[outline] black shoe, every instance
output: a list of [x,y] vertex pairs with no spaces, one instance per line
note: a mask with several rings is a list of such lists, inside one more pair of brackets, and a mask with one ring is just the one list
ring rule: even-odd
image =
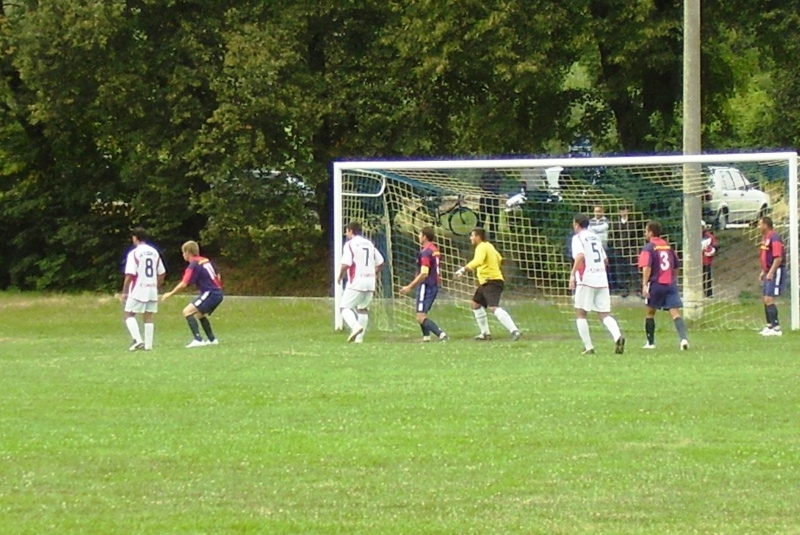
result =
[[475,340],[478,341],[491,341],[492,339],[492,334],[482,333],[476,336],[475,335]]
[[624,352],[625,343],[625,339],[623,336],[619,336],[621,337],[616,341],[615,346],[615,354],[623,354]]

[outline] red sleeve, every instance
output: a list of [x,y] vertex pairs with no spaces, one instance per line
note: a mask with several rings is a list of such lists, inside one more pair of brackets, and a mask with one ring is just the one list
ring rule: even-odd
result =
[[771,242],[772,254],[773,258],[783,258],[784,249],[782,241],[772,240]]
[[191,266],[185,269],[182,279],[183,284],[189,284],[192,278],[193,272],[193,270]]
[[642,268],[650,266],[650,254],[648,250],[644,250],[640,252],[638,259],[638,268]]
[[422,267],[426,267],[430,268],[432,264],[432,255],[430,254],[423,254],[420,258],[420,266]]

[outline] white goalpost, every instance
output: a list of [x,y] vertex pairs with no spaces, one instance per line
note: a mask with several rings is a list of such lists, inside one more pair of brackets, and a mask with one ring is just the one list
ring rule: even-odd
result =
[[[634,262],[644,241],[644,226],[649,219],[661,221],[668,239],[685,263],[680,283],[687,317],[696,328],[717,329],[759,328],[764,322],[758,278],[760,233],[755,222],[764,215],[771,216],[786,245],[789,282],[779,307],[789,309],[791,330],[800,329],[800,280],[798,276],[798,161],[796,152],[766,153],[575,158],[333,162],[334,281],[339,273],[344,226],[350,221],[358,221],[386,259],[371,310],[371,325],[384,330],[416,329],[412,300],[399,296],[398,289],[413,279],[418,233],[423,226],[433,226],[442,255],[442,289],[437,303],[464,308],[474,289],[474,282],[453,278],[453,271],[471,257],[468,233],[475,226],[482,226],[503,256],[509,299],[567,313],[572,311],[567,284],[571,260],[567,257],[572,217],[580,211],[592,218],[595,207],[602,209],[610,224],[606,244],[611,262],[610,281],[615,307],[641,305],[635,294],[641,280]],[[705,244],[700,229],[684,229],[684,200],[694,197],[701,200],[702,217],[718,243],[708,275],[700,264]],[[334,328],[343,328],[339,307],[343,288],[335,286]],[[634,231],[625,233],[617,222],[623,208]],[[695,253],[684,255],[683,247],[692,247]]]

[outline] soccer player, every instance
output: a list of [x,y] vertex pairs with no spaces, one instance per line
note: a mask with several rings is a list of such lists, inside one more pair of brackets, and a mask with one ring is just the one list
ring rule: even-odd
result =
[[[160,255],[156,249],[147,243],[148,237],[147,232],[141,227],[132,229],[131,238],[134,247],[127,255],[124,272],[125,274],[122,289],[122,297],[124,304],[125,324],[133,340],[129,350],[134,351],[141,349],[153,350],[154,330],[153,315],[157,312],[158,304],[158,288],[163,283],[166,271]],[[143,314],[144,339],[142,338],[136,314]]]
[[441,280],[439,267],[440,259],[440,252],[435,243],[435,233],[433,228],[429,227],[422,228],[418,237],[421,249],[417,254],[417,269],[415,278],[407,285],[402,287],[399,291],[403,295],[410,293],[412,289],[417,288],[416,295],[416,317],[421,328],[424,342],[429,342],[431,333],[437,336],[439,340],[445,341],[449,337],[427,316],[436,298]]
[[[190,285],[195,285],[200,294],[183,309],[182,313],[186,320],[194,339],[185,347],[192,348],[208,345],[218,345],[219,341],[214,334],[208,317],[215,311],[224,298],[221,277],[214,263],[207,258],[200,256],[199,244],[194,241],[186,241],[181,248],[183,257],[188,263],[181,280],[173,289],[162,297],[163,301]],[[203,329],[208,339],[204,340],[200,333],[199,324]]]
[[597,234],[589,230],[589,218],[583,214],[577,214],[573,220],[574,233],[571,246],[573,261],[569,282],[569,289],[574,291],[574,301],[577,329],[585,348],[582,354],[586,355],[595,353],[590,334],[587,314],[590,310],[597,312],[600,319],[615,341],[615,353],[620,354],[624,352],[625,340],[616,321],[610,314],[611,308],[607,269],[608,260],[600,238]]
[[764,336],[781,336],[782,333],[778,318],[778,311],[774,300],[782,293],[785,283],[783,269],[784,247],[780,235],[775,231],[773,222],[770,217],[762,217],[759,222],[759,228],[763,237],[760,247],[760,256],[761,270],[759,279],[762,283],[762,291],[765,314],[767,323],[760,333]]
[[680,340],[680,350],[688,350],[689,347],[685,324],[680,313],[682,305],[677,285],[677,271],[680,267],[679,259],[673,249],[662,237],[662,225],[656,221],[649,221],[646,227],[646,237],[648,241],[639,254],[638,265],[642,272],[642,295],[645,299],[646,309],[645,329],[647,342],[643,349],[655,349],[655,313],[657,309],[668,310],[672,318]]
[[519,340],[521,333],[508,312],[499,306],[501,295],[504,289],[504,278],[500,268],[502,257],[493,245],[486,240],[486,231],[482,228],[474,228],[470,235],[470,242],[475,248],[473,259],[465,266],[458,269],[455,273],[456,277],[460,277],[467,271],[475,271],[478,279],[479,286],[472,297],[471,306],[475,318],[481,333],[474,338],[479,341],[487,341],[492,339],[488,323],[487,310],[491,311],[500,322],[511,334],[512,341]]
[[384,259],[382,255],[370,240],[362,236],[362,227],[360,223],[353,221],[346,226],[346,236],[347,240],[343,248],[340,272],[336,283],[341,284],[346,278],[347,284],[342,297],[341,314],[343,319],[350,329],[347,341],[359,343],[363,342],[364,334],[368,325],[368,309],[376,289],[377,275],[383,267]]

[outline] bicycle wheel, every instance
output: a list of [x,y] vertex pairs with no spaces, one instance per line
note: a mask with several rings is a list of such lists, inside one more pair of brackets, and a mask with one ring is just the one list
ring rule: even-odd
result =
[[469,208],[461,207],[452,211],[448,218],[448,224],[450,229],[454,234],[462,236],[468,235],[477,226],[478,220],[478,216],[476,212]]

